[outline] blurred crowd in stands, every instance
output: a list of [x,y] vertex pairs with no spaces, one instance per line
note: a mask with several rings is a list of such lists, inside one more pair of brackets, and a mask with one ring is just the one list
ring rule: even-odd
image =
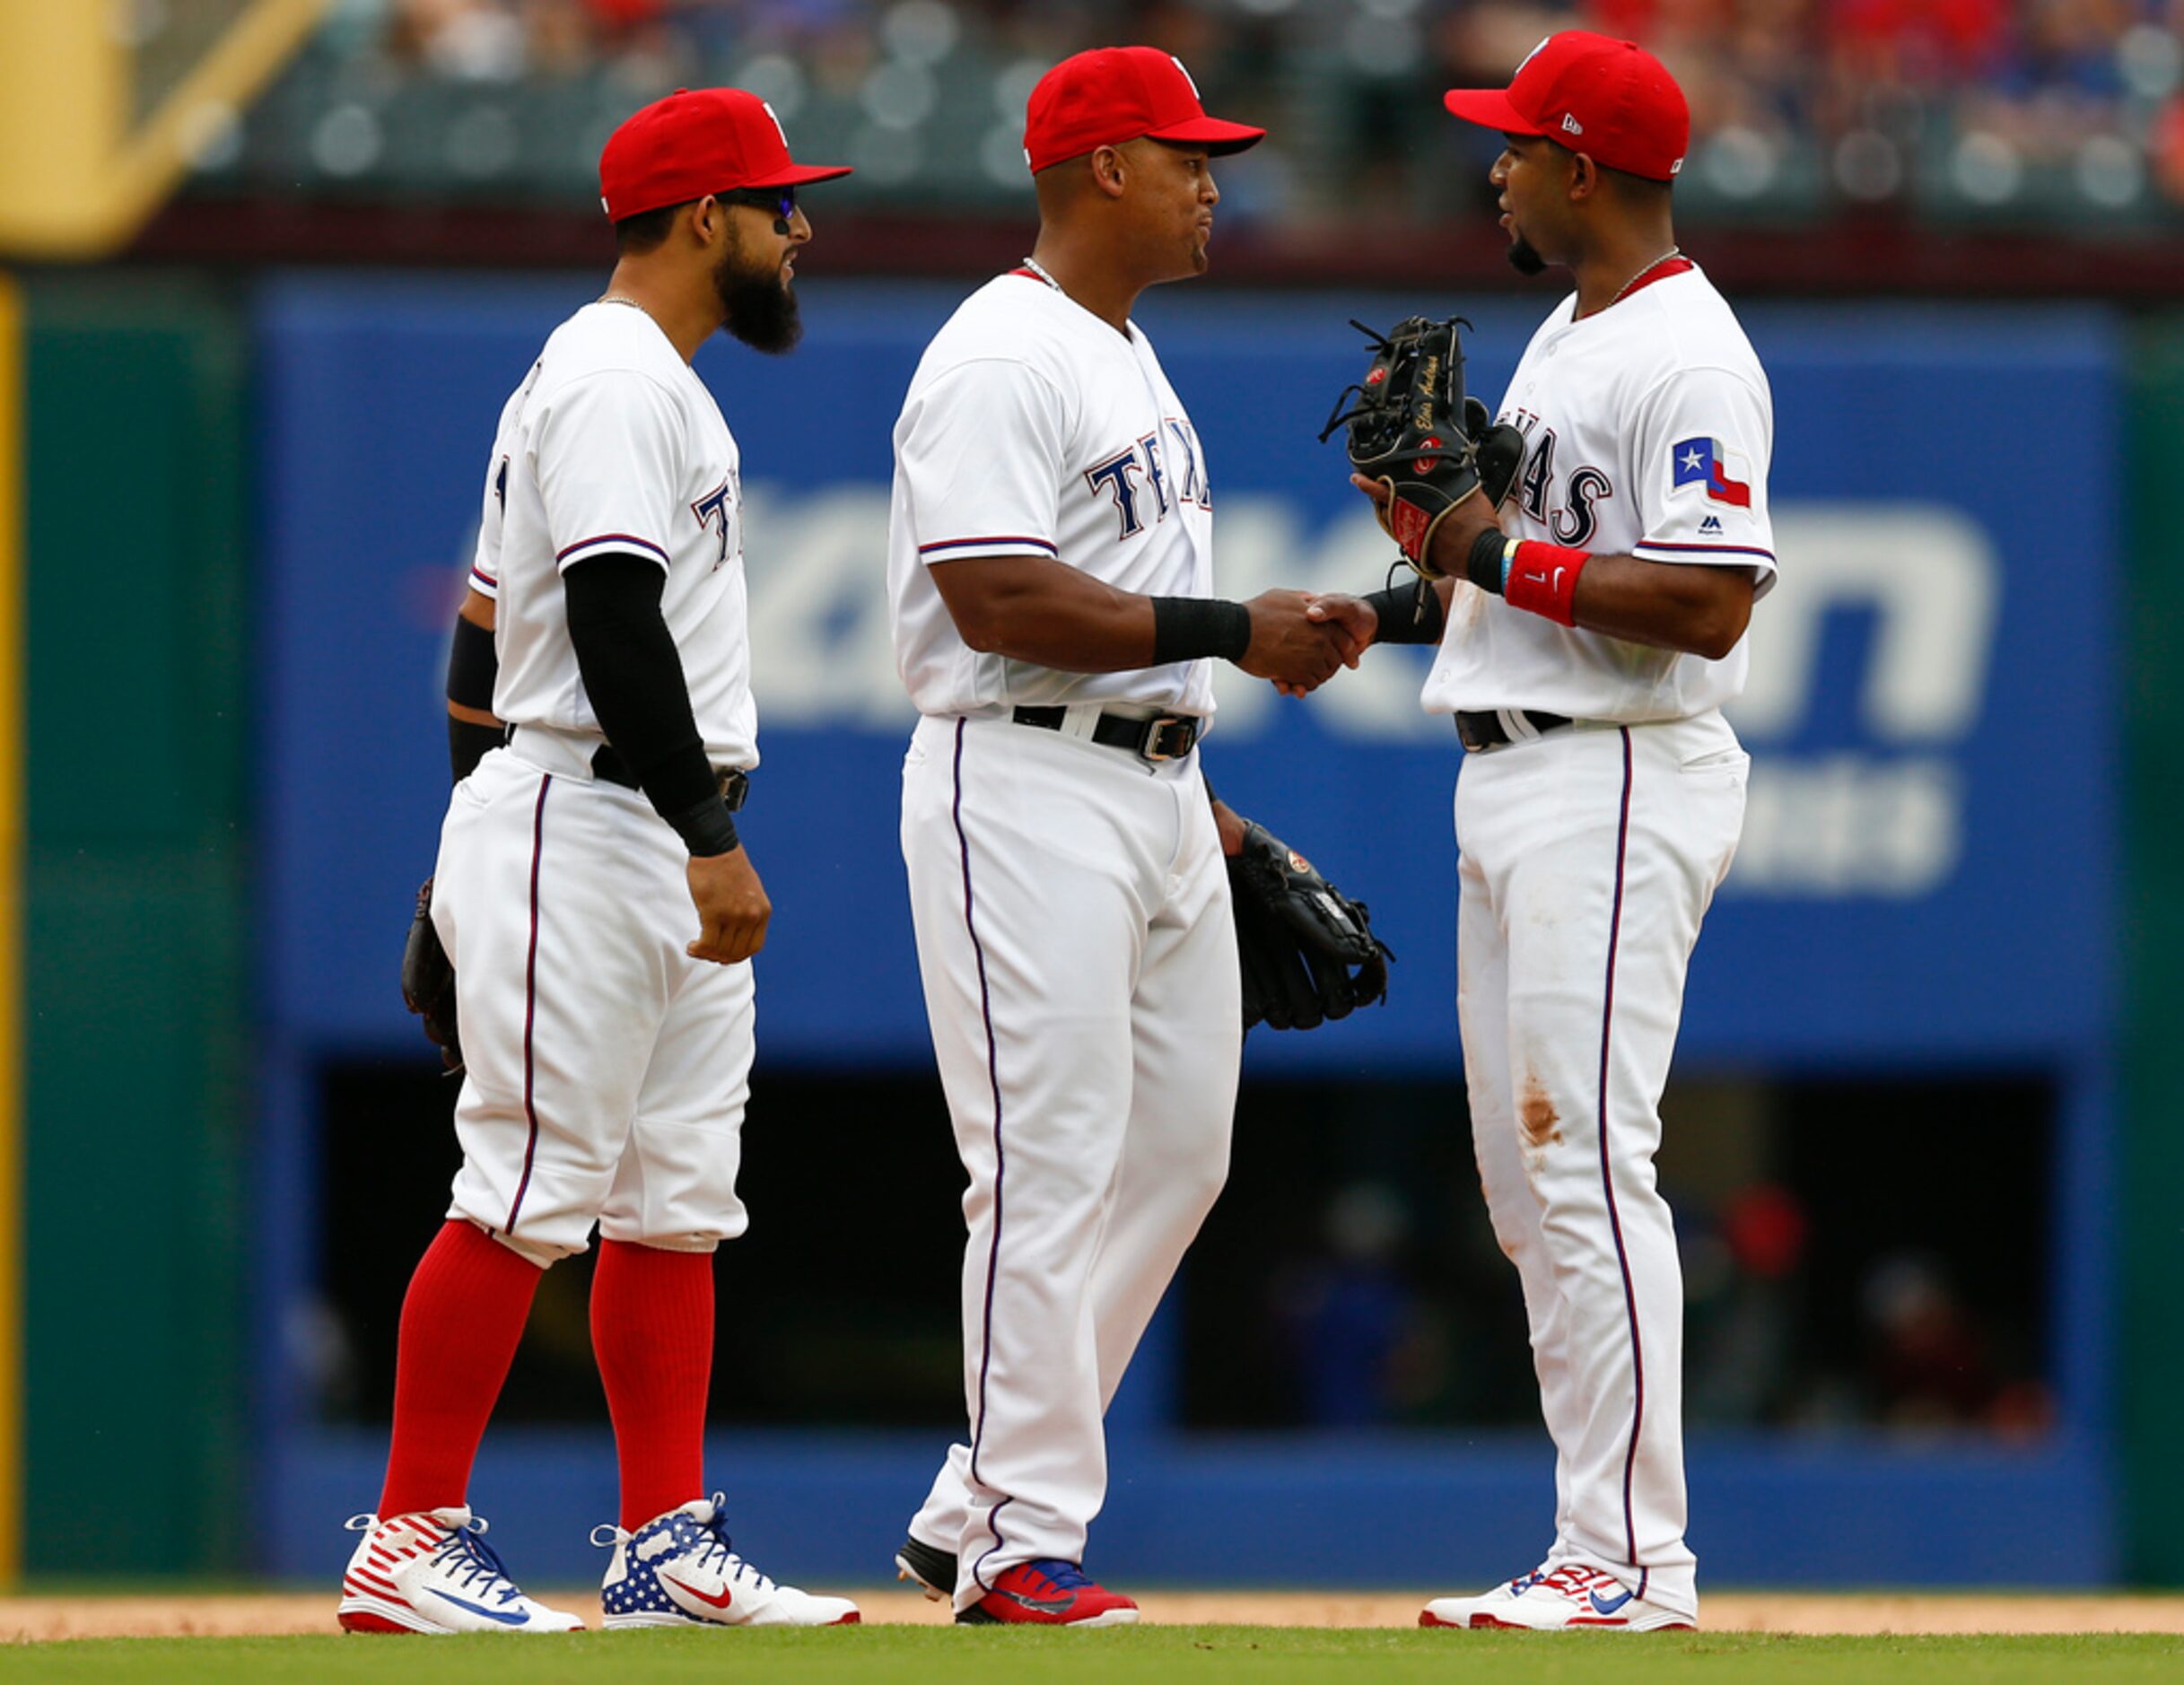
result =
[[[857,164],[846,197],[913,196],[943,206],[1002,203],[1023,193],[1020,117],[1030,83],[1057,58],[1088,45],[1134,39],[1169,48],[1189,65],[1210,104],[1270,128],[1268,144],[1230,167],[1232,211],[1307,222],[1428,218],[1480,204],[1493,144],[1444,118],[1437,96],[1445,86],[1500,84],[1532,45],[1553,29],[1578,24],[1640,40],[1669,62],[1692,98],[1697,138],[1679,195],[1689,211],[1717,218],[1798,220],[1872,205],[1958,221],[2091,224],[2168,222],[2184,214],[2184,0],[334,0],[319,40],[249,118],[205,138],[199,171],[207,188],[584,200],[599,140],[634,105],[677,85],[732,82],[769,97],[803,151]],[[137,0],[153,32],[167,0]]]

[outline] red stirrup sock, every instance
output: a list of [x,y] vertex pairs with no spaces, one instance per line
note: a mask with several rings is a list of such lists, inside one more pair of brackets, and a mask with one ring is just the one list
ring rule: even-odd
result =
[[414,1273],[400,1314],[391,1452],[378,1514],[385,1517],[465,1505],[471,1465],[514,1355],[543,1270],[460,1218],[445,1223]]
[[620,1471],[620,1525],[633,1532],[666,1512],[703,1497],[703,1439],[714,1337],[715,1292],[712,1253],[668,1251],[601,1238],[591,1293],[590,1323],[594,1352],[609,1406]]

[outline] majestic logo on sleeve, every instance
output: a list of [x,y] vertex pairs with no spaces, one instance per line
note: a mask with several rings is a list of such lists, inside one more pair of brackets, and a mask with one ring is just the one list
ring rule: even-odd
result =
[[737,499],[736,476],[730,476],[719,486],[690,505],[702,528],[711,531],[717,522],[719,529],[719,552],[714,566],[716,571],[729,559],[733,511]]
[[1172,509],[1189,503],[1210,510],[1210,490],[1192,425],[1181,417],[1166,417],[1160,431],[1142,436],[1130,447],[1092,466],[1083,476],[1093,494],[1111,498],[1119,516],[1118,539],[1129,539],[1148,527],[1145,493],[1150,493],[1152,524],[1165,520]]
[[1696,437],[1678,442],[1673,448],[1672,492],[1690,484],[1701,486],[1709,499],[1740,508],[1751,507],[1750,476],[1742,458],[1710,437]]

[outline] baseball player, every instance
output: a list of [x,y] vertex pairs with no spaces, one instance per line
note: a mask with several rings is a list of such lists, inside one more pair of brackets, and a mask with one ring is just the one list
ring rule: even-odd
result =
[[[1685,97],[1658,61],[1629,43],[1566,31],[1534,49],[1505,91],[1448,92],[1447,109],[1507,136],[1491,172],[1518,271],[1567,266],[1577,285],[1530,341],[1498,415],[1524,436],[1523,458],[1499,521],[1484,496],[1461,502],[1431,528],[1427,566],[1450,579],[1322,605],[1353,641],[1438,642],[1422,705],[1452,715],[1466,753],[1455,801],[1460,880],[1458,1005],[1477,1159],[1495,1232],[1521,1276],[1545,1419],[1558,1452],[1556,1536],[1542,1564],[1479,1597],[1436,1600],[1420,1617],[1424,1626],[1658,1628],[1697,1624],[1681,1437],[1682,1282],[1672,1222],[1652,1166],[1688,962],[1711,895],[1727,871],[1741,827],[1748,760],[1719,711],[1744,685],[1748,616],[1776,573],[1766,488],[1773,423],[1768,380],[1733,312],[1673,238],[1670,190],[1690,136]],[[1352,476],[1384,502],[1385,485]]]
[[922,716],[904,759],[902,837],[930,1031],[968,1183],[963,1301],[968,1436],[948,1454],[896,1560],[900,1572],[953,1602],[958,1621],[1113,1625],[1136,1620],[1136,1604],[1084,1576],[1084,1544],[1107,1484],[1102,1416],[1174,1271],[1225,1180],[1240,1048],[1238,957],[1223,851],[1241,848],[1243,822],[1209,798],[1194,748],[1212,716],[1211,659],[1306,688],[1332,672],[1336,649],[1293,591],[1234,603],[1212,596],[1211,493],[1203,446],[1130,310],[1144,287],[1202,273],[1218,196],[1210,160],[1254,144],[1262,130],[1208,117],[1181,63],[1150,48],[1083,52],[1052,69],[1030,94],[1025,141],[1042,219],[1032,257],[974,293],[934,337],[915,372],[895,428],[887,583],[898,669]]
[[753,1043],[752,956],[763,946],[771,906],[733,821],[758,759],[751,701],[738,445],[690,360],[717,327],[764,352],[786,352],[799,336],[792,266],[811,231],[795,189],[847,170],[794,163],[772,110],[748,92],[682,91],[634,114],[607,143],[599,174],[620,256],[606,293],[558,327],[502,412],[487,473],[480,536],[450,664],[449,689],[456,778],[433,884],[432,921],[453,965],[466,1072],[455,1117],[464,1155],[447,1221],[413,1277],[401,1318],[391,1450],[381,1498],[347,1567],[338,1619],[352,1632],[561,1631],[581,1623],[521,1593],[467,1506],[469,1470],[544,1270],[601,1235],[590,1318],[620,1464],[620,1523],[594,1531],[614,1550],[603,1589],[607,1627],[856,1622],[853,1604],[777,1585],[731,1550],[719,1497],[705,1497],[701,1445],[715,1323],[712,1251],[747,1225],[735,1186]]

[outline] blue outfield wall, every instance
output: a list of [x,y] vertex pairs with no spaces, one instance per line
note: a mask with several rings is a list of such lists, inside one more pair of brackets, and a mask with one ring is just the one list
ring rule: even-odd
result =
[[[2048,1316],[2061,1423],[2035,1446],[1761,1438],[1694,1445],[1695,1544],[1736,1580],[2097,1582],[2113,1572],[2109,1296],[2118,664],[2118,330],[2095,310],[1759,309],[1746,319],[1773,381],[1778,434],[1771,483],[1782,583],[1755,611],[1752,689],[1734,715],[1755,756],[1744,845],[1695,961],[1679,1066],[1782,1073],[2006,1069],[2050,1075],[2061,1094]],[[390,923],[431,862],[446,784],[439,682],[498,408],[556,320],[597,290],[597,278],[450,283],[312,275],[268,283],[258,299],[264,530],[263,994],[270,1061],[261,1162],[267,1213],[258,1381],[272,1568],[323,1573],[343,1549],[331,1521],[371,1498],[379,1440],[315,1427],[279,1336],[315,1277],[313,1069],[328,1054],[414,1051],[391,976]],[[895,835],[897,767],[912,718],[890,664],[882,583],[888,427],[920,349],[957,291],[804,282],[808,344],[783,360],[716,341],[698,359],[742,445],[762,765],[743,829],[777,907],[761,982],[761,1130],[765,1068],[920,1067],[929,1060]],[[1368,898],[1401,958],[1389,1005],[1314,1036],[1253,1038],[1251,1073],[1456,1075],[1451,790],[1459,755],[1446,724],[1417,711],[1420,651],[1386,650],[1302,703],[1227,672],[1206,766],[1223,791]],[[1158,1386],[1119,1439],[1100,1563],[1118,1575],[1248,1582],[1297,1578],[1297,1539],[1311,1538],[1315,1569],[1357,1584],[1500,1574],[1537,1550],[1548,1476],[1540,1438],[1210,1441],[1174,1435]],[[1463,300],[1233,296],[1196,286],[1149,294],[1140,314],[1207,446],[1225,590],[1376,586],[1392,552],[1315,433],[1359,354],[1346,319],[1464,308]],[[921,1496],[939,1442],[788,1433],[722,1440],[718,1462],[748,1539],[795,1541],[797,1573],[863,1578],[886,1567],[869,1533],[891,1532]],[[479,1470],[480,1503],[569,1536],[612,1508],[604,1424],[595,1436],[497,1436]],[[1472,308],[1472,387],[1495,396],[1551,295]],[[2067,522],[2024,519],[2068,486]],[[588,1566],[542,1541],[555,1574]]]

